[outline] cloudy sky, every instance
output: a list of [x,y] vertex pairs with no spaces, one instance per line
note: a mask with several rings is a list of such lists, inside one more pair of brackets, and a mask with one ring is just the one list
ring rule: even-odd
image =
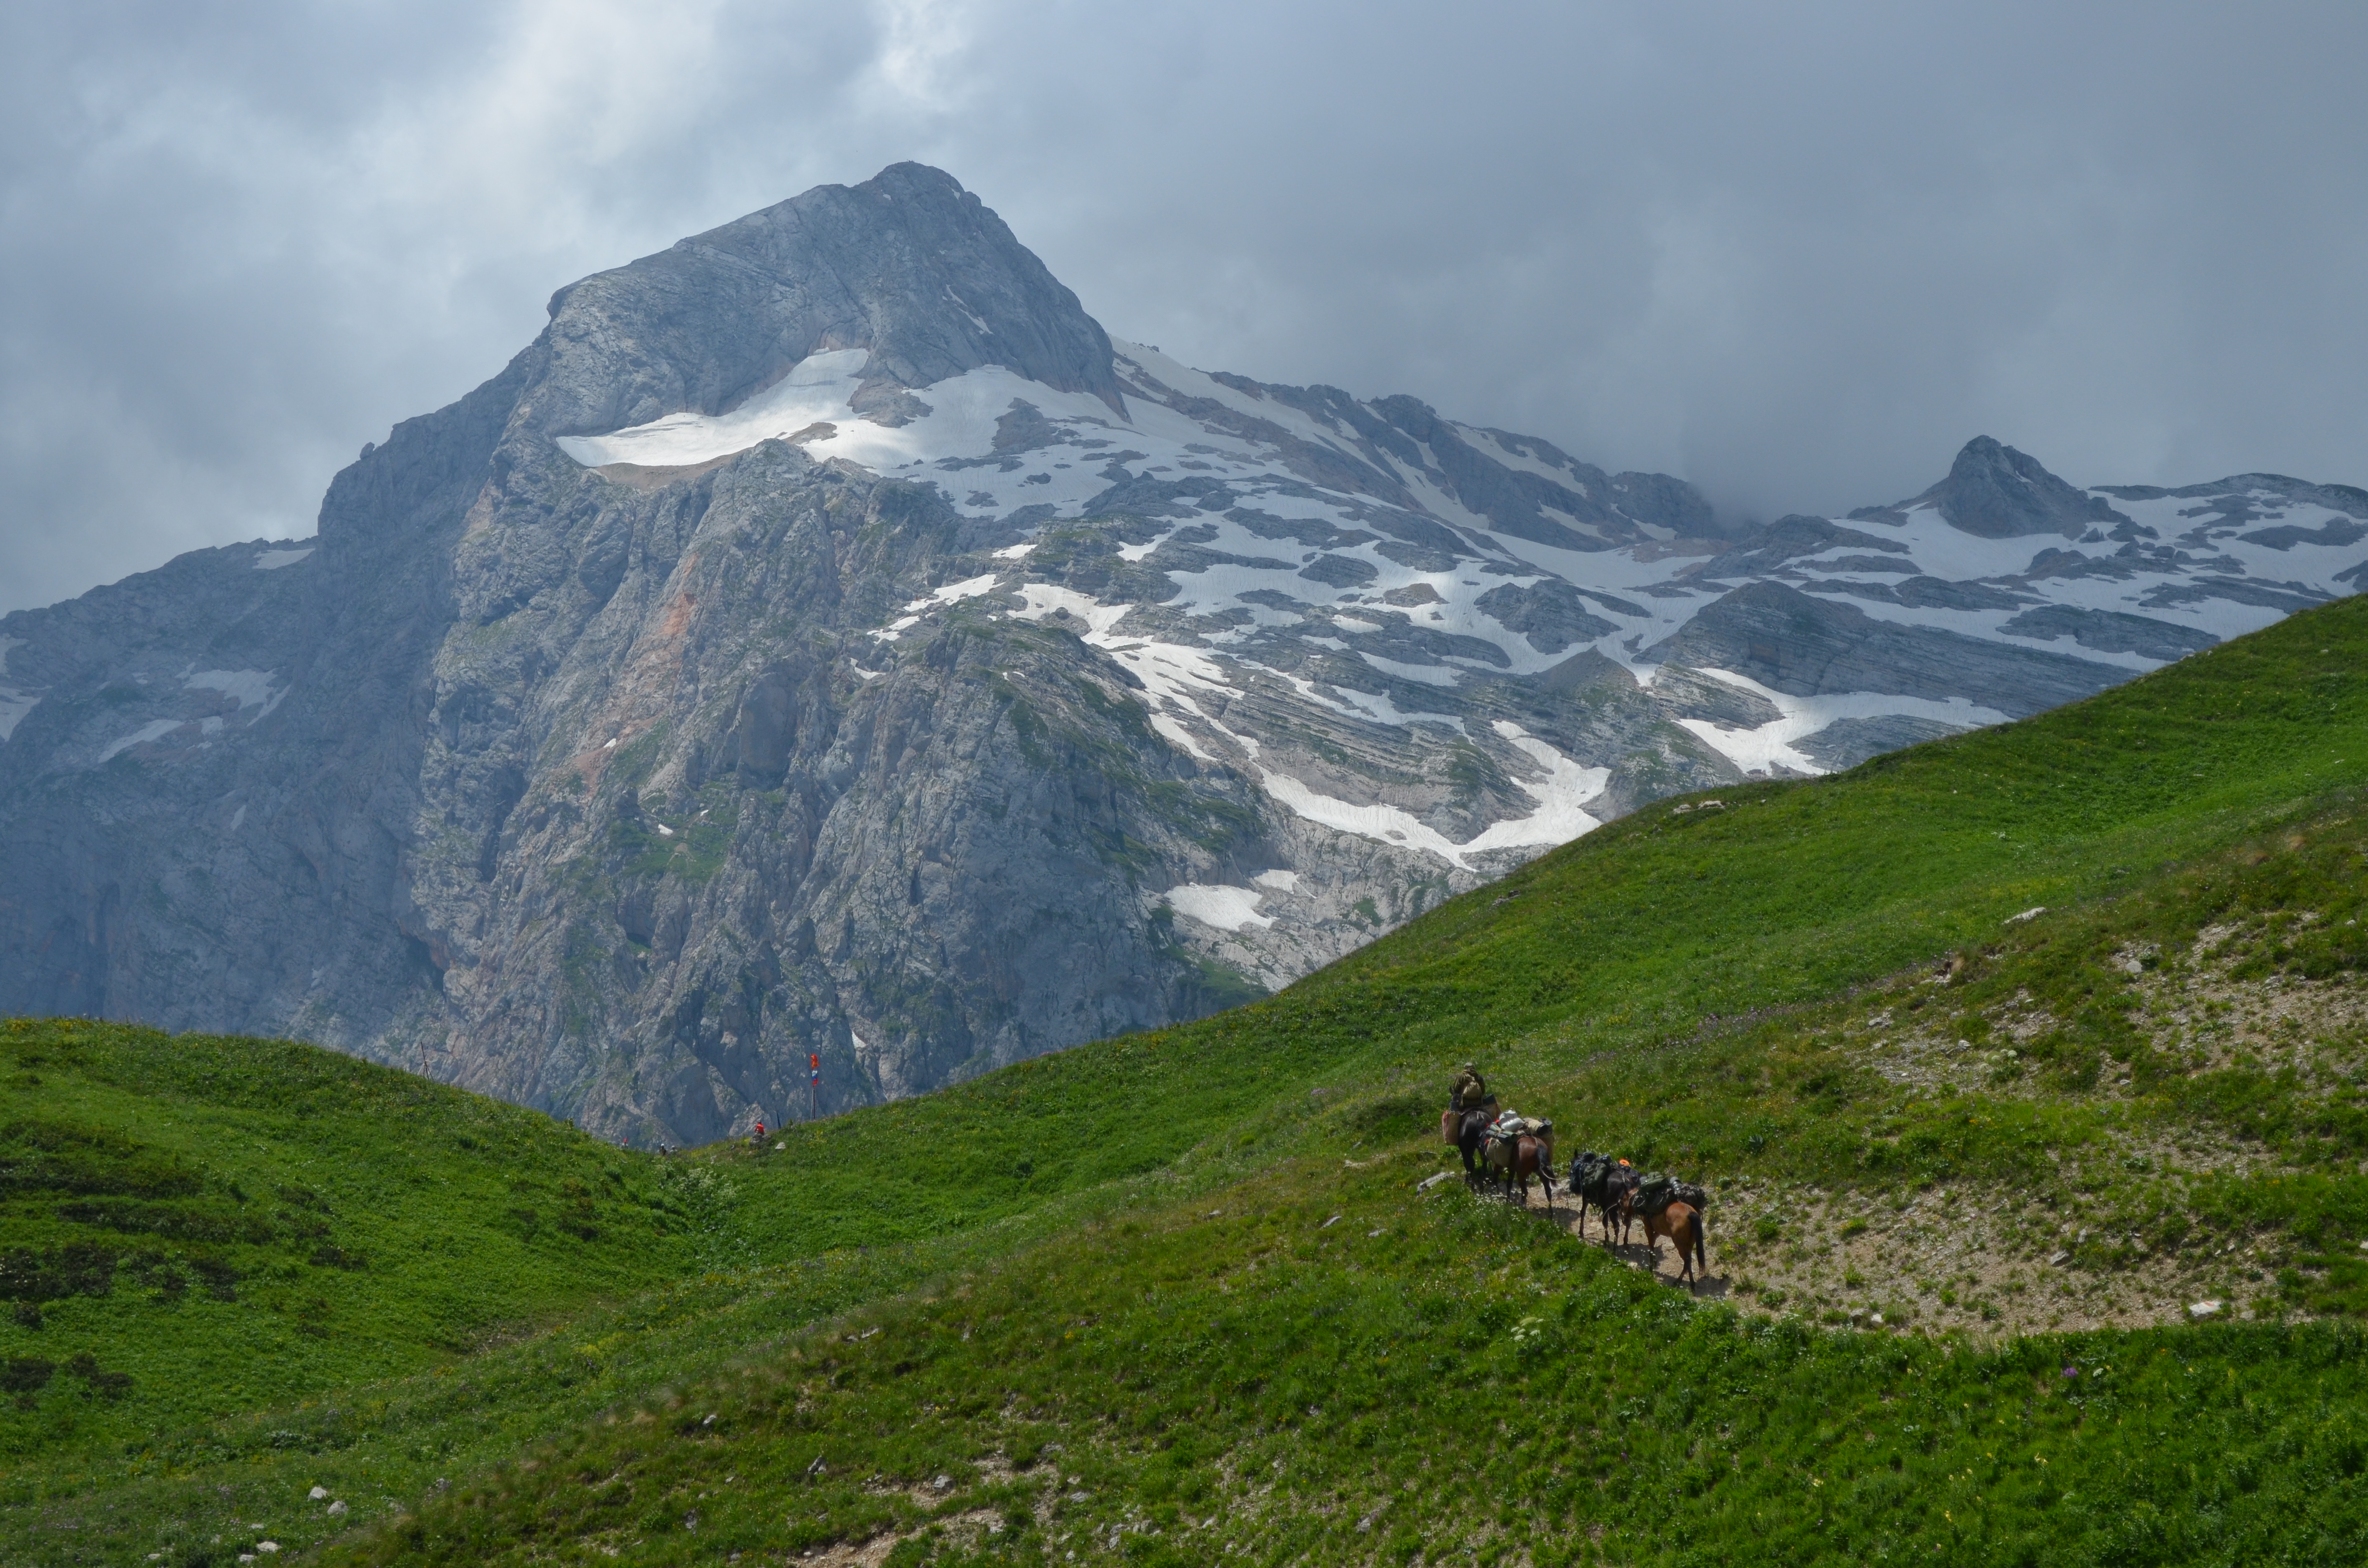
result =
[[2357,86],[2368,17],[2362,5],[1584,3],[1468,5],[862,0],[344,0],[340,3],[27,0],[0,16],[0,611],[68,596],[202,544],[308,533],[328,476],[396,420],[455,399],[534,336],[554,288],[823,182],[853,182],[905,157],[946,167],[998,210],[1109,328],[1206,368],[1422,397],[1456,417],[1546,436],[1596,463],[1681,473],[1736,515],[1842,509],[1920,490],[1972,434],[1994,434],[2082,483],[2188,482],[2252,469],[2368,484],[2368,116]]

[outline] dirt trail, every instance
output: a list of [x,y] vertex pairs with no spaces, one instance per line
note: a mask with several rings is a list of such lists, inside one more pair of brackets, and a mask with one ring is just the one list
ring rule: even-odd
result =
[[[2057,1023],[2026,995],[1987,1008],[1988,1038],[1975,1045],[1939,1009],[1923,1018],[1901,1009],[1896,993],[1840,1028],[1850,1054],[1888,1081],[1920,1096],[2076,1097],[2110,1112],[2101,1142],[2049,1154],[2058,1165],[2050,1182],[2012,1190],[1960,1181],[1895,1192],[1829,1193],[1809,1184],[1718,1179],[1717,1173],[1688,1171],[1713,1189],[1705,1226],[1708,1266],[1696,1295],[1729,1299],[1738,1309],[1897,1332],[1960,1332],[1987,1337],[2196,1321],[2198,1303],[2218,1302],[2204,1317],[2249,1318],[2295,1250],[2292,1237],[2228,1235],[2193,1227],[2178,1245],[2149,1249],[2135,1213],[2201,1176],[2251,1176],[2283,1169],[2274,1151],[2207,1124],[2174,1119],[2110,1063],[2092,1086],[2068,1089],[2027,1074],[2020,1052]],[[2282,1074],[2298,1096],[2340,1092],[2368,1078],[2368,983],[2346,975],[2317,983],[2277,974],[2237,980],[2233,973],[2260,933],[2213,926],[2200,933],[2183,963],[2166,972],[2153,947],[2125,947],[2110,960],[2131,983],[2151,1044],[2196,1074],[2238,1065]],[[1613,1255],[1678,1288],[1680,1269],[1672,1247],[1630,1243]],[[1554,1221],[1576,1232],[1577,1201],[1562,1192],[1554,1199]],[[1590,1212],[1586,1241],[1604,1246],[1600,1221]],[[1533,1188],[1528,1207],[1544,1217],[1548,1200]]]

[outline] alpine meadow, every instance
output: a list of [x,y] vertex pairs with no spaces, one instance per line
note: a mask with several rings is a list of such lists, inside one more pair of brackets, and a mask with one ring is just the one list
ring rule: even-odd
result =
[[[1652,801],[1244,1006],[1020,1061],[917,1096],[681,1153],[621,1148],[539,1114],[309,1046],[54,1017],[5,1025],[5,1559],[11,1562],[1276,1563],[2354,1562],[2368,1553],[2368,988],[2367,607],[2342,598],[2064,707],[1889,753],[1818,779],[1745,780]],[[1575,1233],[1568,1195],[1514,1204],[1467,1186],[1438,1128],[1448,1077],[1476,1058],[1508,1107],[1554,1121],[1562,1154],[1599,1149],[1707,1187],[1709,1278],[1689,1291],[1667,1255]]]

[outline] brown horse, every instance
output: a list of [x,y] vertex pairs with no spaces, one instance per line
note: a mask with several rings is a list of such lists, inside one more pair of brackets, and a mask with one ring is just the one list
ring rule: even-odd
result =
[[1540,1135],[1523,1134],[1511,1141],[1499,1139],[1486,1141],[1486,1158],[1493,1176],[1501,1176],[1508,1198],[1518,1185],[1524,1205],[1532,1176],[1543,1182],[1551,1213],[1554,1196],[1552,1137],[1550,1130]]
[[1702,1223],[1696,1210],[1683,1201],[1672,1201],[1657,1211],[1642,1215],[1647,1245],[1654,1251],[1656,1264],[1659,1240],[1665,1235],[1674,1242],[1682,1267],[1680,1278],[1691,1285],[1696,1279],[1696,1264],[1705,1265]]

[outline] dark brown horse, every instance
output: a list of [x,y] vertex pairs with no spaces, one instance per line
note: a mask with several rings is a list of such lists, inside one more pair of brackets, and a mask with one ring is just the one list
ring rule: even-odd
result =
[[1614,1173],[1612,1178],[1613,1215],[1619,1221],[1621,1246],[1628,1244],[1630,1227],[1639,1217],[1637,1203],[1638,1190],[1643,1179],[1642,1175],[1633,1167],[1623,1164]]
[[1460,1146],[1463,1141],[1462,1131],[1466,1119],[1474,1113],[1484,1114],[1488,1120],[1493,1120],[1499,1111],[1499,1104],[1492,1093],[1477,1107],[1471,1110],[1463,1109],[1452,1106],[1442,1111],[1440,1128],[1442,1142],[1452,1146]]
[[1600,1213],[1607,1244],[1611,1240],[1611,1228],[1615,1219],[1622,1221],[1622,1240],[1625,1242],[1626,1201],[1640,1179],[1637,1173],[1622,1161],[1588,1152],[1574,1156],[1567,1186],[1580,1199],[1580,1215],[1577,1233],[1584,1238],[1587,1210],[1590,1203]]
[[1485,1156],[1490,1172],[1502,1178],[1507,1195],[1510,1197],[1517,1185],[1525,1205],[1531,1178],[1534,1176],[1543,1182],[1551,1212],[1554,1203],[1554,1188],[1552,1133],[1550,1127],[1538,1134],[1523,1134],[1513,1140],[1488,1139]]
[[1691,1206],[1682,1201],[1672,1201],[1657,1210],[1641,1215],[1648,1245],[1654,1252],[1656,1265],[1658,1243],[1665,1235],[1674,1242],[1682,1268],[1680,1278],[1691,1285],[1695,1281],[1697,1263],[1706,1267],[1700,1216]]
[[1480,1175],[1480,1162],[1486,1131],[1496,1120],[1498,1113],[1492,1100],[1486,1108],[1458,1114],[1452,1111],[1448,1114],[1456,1118],[1456,1132],[1453,1140],[1461,1153],[1467,1180]]

